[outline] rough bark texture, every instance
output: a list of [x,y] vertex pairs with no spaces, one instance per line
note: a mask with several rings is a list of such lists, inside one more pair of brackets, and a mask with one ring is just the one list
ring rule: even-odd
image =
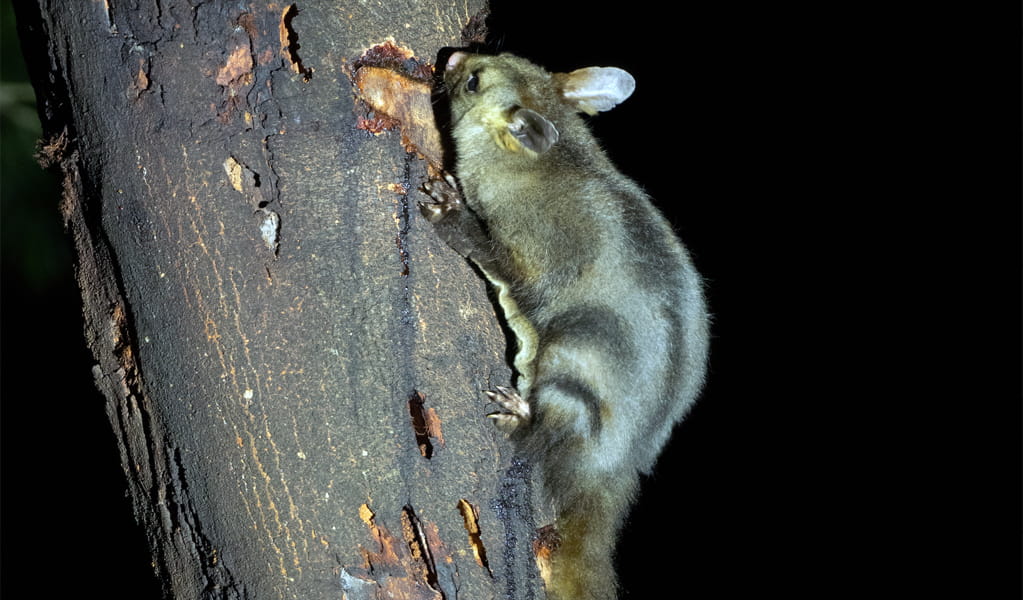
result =
[[177,598],[430,599],[542,598],[532,559],[531,476],[485,419],[480,390],[508,382],[506,343],[481,279],[436,237],[414,208],[426,164],[404,150],[396,133],[373,134],[357,127],[357,109],[349,75],[351,65],[367,48],[390,37],[428,63],[442,46],[459,45],[462,28],[480,16],[482,1],[368,3],[166,2],[38,2],[19,5],[19,28],[36,87],[45,131],[43,154],[64,176],[63,213],[77,249],[86,334],[96,361],[94,373],[117,437],[137,519],[149,535],[155,566],[168,596]]

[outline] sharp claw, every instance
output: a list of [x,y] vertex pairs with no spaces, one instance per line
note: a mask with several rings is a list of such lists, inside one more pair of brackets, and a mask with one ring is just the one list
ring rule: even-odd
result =
[[492,421],[495,427],[506,434],[510,435],[516,430],[521,423],[520,420],[512,415],[504,413],[494,413],[496,414],[487,415]]
[[485,390],[484,392],[492,401],[496,403],[502,408],[502,412],[498,412],[488,416],[491,418],[500,420],[504,422],[510,421],[521,422],[529,419],[531,411],[529,405],[523,400],[515,389],[503,386],[495,386],[496,391],[492,390]]
[[437,205],[423,202],[417,202],[421,214],[430,222],[437,222],[442,215],[442,212]]

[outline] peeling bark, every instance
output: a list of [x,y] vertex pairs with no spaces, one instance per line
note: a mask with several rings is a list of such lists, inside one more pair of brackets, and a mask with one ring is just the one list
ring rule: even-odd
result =
[[150,538],[156,571],[169,598],[387,598],[432,599],[542,598],[533,555],[534,509],[531,471],[513,458],[510,447],[487,423],[480,391],[508,381],[505,340],[482,282],[413,211],[427,162],[405,150],[399,131],[368,132],[350,80],[351,66],[372,46],[386,42],[412,51],[419,65],[431,63],[438,50],[480,35],[483,3],[400,2],[381,5],[143,2],[132,8],[111,2],[19,4],[19,27],[36,89],[44,128],[43,157],[64,179],[63,216],[75,243],[87,341],[95,359],[93,373],[115,432],[136,518]]

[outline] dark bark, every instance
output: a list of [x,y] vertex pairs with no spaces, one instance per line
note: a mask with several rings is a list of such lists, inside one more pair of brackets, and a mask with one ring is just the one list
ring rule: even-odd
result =
[[429,62],[442,46],[460,45],[460,31],[483,7],[477,0],[455,7],[443,2],[273,4],[221,2],[49,3],[19,5],[19,26],[38,96],[44,129],[43,157],[60,169],[64,182],[63,214],[75,244],[87,339],[96,362],[93,372],[115,432],[137,519],[146,530],[166,595],[178,598],[350,598],[467,599],[543,597],[532,560],[532,488],[529,468],[514,463],[509,445],[486,422],[480,391],[509,381],[505,340],[480,278],[436,237],[414,208],[427,166],[404,150],[396,133],[373,135],[360,128],[348,69],[369,45],[391,38]]

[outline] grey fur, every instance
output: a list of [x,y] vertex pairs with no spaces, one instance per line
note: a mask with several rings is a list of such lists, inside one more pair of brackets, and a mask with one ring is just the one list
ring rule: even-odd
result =
[[523,59],[509,55],[487,56],[456,53],[448,62],[445,81],[450,97],[457,174],[465,200],[454,188],[454,180],[432,182],[428,188],[436,201],[422,205],[423,214],[435,224],[438,233],[457,251],[476,263],[498,290],[498,298],[519,345],[516,361],[518,395],[507,389],[493,395],[505,409],[496,419],[544,474],[545,488],[557,509],[561,543],[552,559],[547,594],[557,600],[611,600],[617,597],[611,550],[637,489],[639,473],[649,472],[671,433],[697,397],[704,380],[709,334],[701,280],[682,244],[640,187],[615,169],[577,113],[607,110],[628,97],[635,82],[621,69],[592,68],[554,75]]

